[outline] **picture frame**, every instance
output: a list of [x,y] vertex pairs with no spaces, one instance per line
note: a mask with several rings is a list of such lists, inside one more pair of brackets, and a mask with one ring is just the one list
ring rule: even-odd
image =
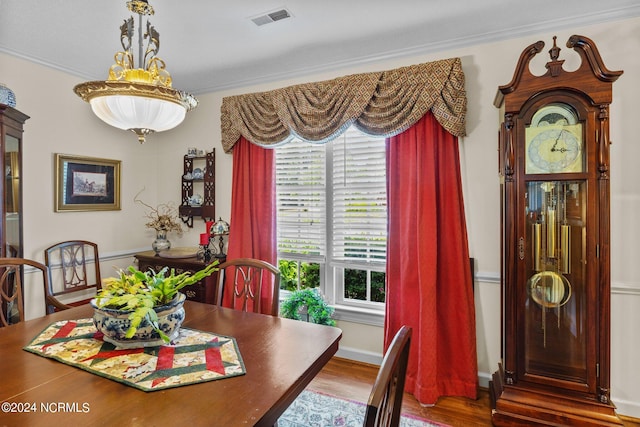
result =
[[56,212],[75,211],[96,211],[121,210],[120,197],[120,183],[121,161],[117,160],[88,157],[56,153],[55,158],[55,204],[54,208]]

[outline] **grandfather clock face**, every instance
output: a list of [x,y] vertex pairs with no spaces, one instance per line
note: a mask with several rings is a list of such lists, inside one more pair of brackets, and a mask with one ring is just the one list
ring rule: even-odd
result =
[[581,179],[586,171],[584,129],[573,107],[564,103],[551,103],[540,108],[534,113],[530,124],[525,127],[524,156],[525,162],[524,169],[525,203],[523,215],[527,243],[523,249],[527,280],[521,283],[524,315],[524,333],[521,337],[524,357],[523,374],[526,379],[543,381],[548,377],[578,384],[587,384],[587,339],[588,335],[586,295],[585,242],[587,195],[587,179]]
[[577,117],[571,106],[563,103],[553,103],[539,109],[534,115],[531,124],[525,129],[525,156],[526,160],[525,169],[526,174],[543,173],[583,172],[584,167],[583,144],[583,133],[582,124],[578,122]]

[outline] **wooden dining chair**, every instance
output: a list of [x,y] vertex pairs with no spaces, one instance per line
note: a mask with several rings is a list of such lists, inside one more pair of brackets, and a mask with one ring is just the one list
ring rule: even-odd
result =
[[55,244],[44,250],[45,264],[48,268],[48,285],[45,289],[45,295],[47,307],[47,313],[58,311],[85,304],[89,302],[101,288],[101,279],[98,247],[96,243],[84,240],[70,240]]
[[30,267],[36,270],[36,273],[41,274],[43,282],[46,288],[48,282],[47,267],[40,263],[29,259],[21,258],[0,258],[0,326],[4,327],[16,323],[24,321],[24,305],[23,292],[24,268]]
[[246,311],[251,311],[262,314],[261,300],[263,287],[271,285],[272,293],[272,303],[270,308],[266,313],[275,316],[279,315],[279,298],[280,272],[277,267],[265,261],[249,258],[239,258],[222,263],[219,267],[219,285],[217,294],[218,304]]
[[364,422],[365,427],[381,426],[390,427],[395,427],[399,425],[410,346],[412,330],[409,326],[402,326],[393,339],[384,357],[367,404]]

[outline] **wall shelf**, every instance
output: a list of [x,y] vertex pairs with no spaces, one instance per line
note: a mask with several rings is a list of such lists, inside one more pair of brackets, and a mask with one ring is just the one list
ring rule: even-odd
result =
[[[204,156],[193,156],[185,155],[183,159],[184,166],[181,181],[181,204],[179,207],[179,214],[181,219],[189,228],[193,228],[193,223],[194,217],[200,217],[205,221],[215,221],[215,148]],[[193,176],[193,170],[201,167],[204,173],[203,178],[193,179],[184,178],[187,176]],[[196,206],[190,203],[194,194],[200,194],[203,198],[202,205]]]

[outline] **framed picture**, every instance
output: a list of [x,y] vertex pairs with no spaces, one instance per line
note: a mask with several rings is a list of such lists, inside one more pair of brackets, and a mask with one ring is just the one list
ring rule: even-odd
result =
[[56,171],[55,182],[55,211],[83,211],[120,210],[120,171],[121,161],[115,160],[76,156],[56,153],[55,158]]

